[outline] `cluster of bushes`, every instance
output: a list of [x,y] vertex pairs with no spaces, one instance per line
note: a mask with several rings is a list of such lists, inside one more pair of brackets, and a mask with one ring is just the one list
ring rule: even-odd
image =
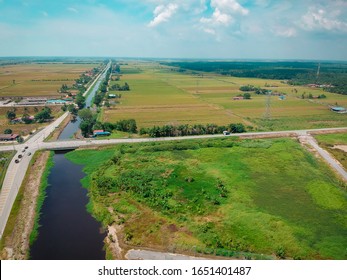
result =
[[127,120],[122,120],[118,121],[115,123],[108,123],[110,122],[101,123],[101,127],[106,131],[110,131],[115,130],[125,132],[133,133],[137,133],[137,125],[135,120],[133,119],[129,119]]
[[128,83],[124,82],[126,83],[122,86],[117,83],[113,85],[112,85],[110,89],[116,91],[130,91],[130,85],[129,87]]
[[[125,152],[117,150],[114,155],[109,161],[107,167],[109,168],[111,163],[117,170],[113,176],[106,175],[105,168],[103,167],[99,169],[93,174],[91,192],[97,196],[106,196],[110,193],[121,192],[129,192],[140,199],[150,207],[166,213],[190,213],[200,214],[205,211],[203,205],[208,204],[212,206],[217,206],[221,204],[223,199],[227,197],[228,192],[224,186],[224,183],[218,179],[216,183],[212,182],[204,187],[200,184],[205,181],[205,177],[201,178],[179,178],[179,169],[171,172],[169,176],[163,176],[167,171],[168,166],[164,164],[156,163],[140,167],[135,169],[123,168],[122,161]],[[201,191],[197,191],[193,198],[185,195],[173,192],[170,187],[168,187],[173,178],[183,185],[188,185],[193,184],[193,189],[201,188]],[[186,203],[180,203],[184,199]]]
[[132,133],[137,133],[137,125],[135,120],[134,119],[124,120],[117,121],[116,123],[112,123],[106,122],[104,123],[97,121],[97,115],[91,111],[92,110],[86,108],[86,109],[79,110],[78,115],[81,119],[80,128],[84,137],[86,137],[92,134],[93,130],[98,130],[102,129],[105,131],[111,132],[115,130]]
[[100,106],[101,102],[103,101],[108,90],[109,89],[107,89],[111,73],[111,68],[107,71],[106,75],[105,79],[104,79],[99,88],[99,89],[94,98],[94,103],[96,106]]
[[327,98],[325,94],[317,95],[319,96],[313,96],[310,92],[307,96],[306,93],[303,93],[301,96],[302,99],[307,99],[305,98],[309,99],[313,99],[315,98],[319,99],[323,99]]
[[151,137],[171,137],[180,136],[197,135],[220,134],[225,131],[229,131],[231,133],[241,133],[246,132],[245,126],[240,123],[236,124],[230,124],[227,126],[219,126],[215,124],[210,124],[204,125],[200,124],[192,125],[188,125],[188,124],[176,126],[172,125],[165,125],[161,127],[157,126],[150,128],[140,128],[140,135],[148,135]]
[[[23,115],[21,119],[25,124],[29,124],[35,122],[42,123],[51,119],[52,119],[51,110],[49,107],[45,107],[40,111],[35,114],[34,118],[33,120],[27,112],[26,111]],[[16,118],[16,114],[14,110],[9,110],[11,111],[7,111],[6,116],[10,122]]]
[[255,91],[257,88],[255,86],[251,85],[244,85],[240,87],[239,90],[243,91],[247,91],[245,92],[250,91]]
[[246,99],[250,99],[250,94],[247,92],[252,91],[253,91],[258,95],[267,95],[270,91],[266,89],[263,89],[259,87],[256,87],[252,85],[244,85],[239,88],[240,90],[246,92],[243,96]]

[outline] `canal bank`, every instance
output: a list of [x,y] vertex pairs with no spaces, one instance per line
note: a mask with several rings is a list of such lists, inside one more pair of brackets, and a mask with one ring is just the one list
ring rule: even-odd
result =
[[30,258],[34,260],[100,260],[105,259],[105,253],[103,250],[103,241],[106,236],[102,229],[100,224],[87,212],[86,207],[88,201],[87,190],[81,186],[80,180],[86,175],[81,171],[83,167],[74,164],[65,158],[66,151],[56,152],[53,158],[54,165],[48,178],[49,185],[46,192],[46,198],[41,209],[40,226],[37,239],[30,248]]
[[[100,260],[105,259],[105,253],[103,249],[106,235],[100,224],[87,211],[87,205],[89,200],[87,194],[87,189],[83,187],[80,181],[85,175],[82,171],[83,166],[77,165],[73,163],[65,158],[66,151],[55,151],[53,158],[53,165],[48,178],[48,187],[46,191],[46,197],[42,206],[40,218],[40,226],[37,239],[30,248],[30,258],[42,260]],[[81,121],[79,117],[69,122],[62,131],[58,138],[60,140],[66,140],[72,138],[79,129],[79,125]],[[91,107],[93,99],[110,66],[109,63],[104,71],[86,93],[86,107]]]
[[[7,214],[10,216],[6,218],[5,227],[2,228],[1,251],[1,259],[27,259],[29,238],[29,237],[33,227],[33,222],[35,215],[35,209],[37,201],[37,197],[34,193],[38,192],[42,174],[45,169],[47,159],[40,159],[41,166],[36,166],[36,159],[41,152],[37,152],[33,156],[28,168],[26,176],[29,176],[30,179],[24,178],[17,187],[15,184],[15,189],[11,188],[11,196],[15,191],[15,200],[11,205],[12,212]],[[94,92],[89,91],[96,86],[96,82],[100,82],[104,75],[100,75],[88,92],[91,95],[95,94],[97,87]],[[54,123],[49,127],[56,127],[60,125]],[[29,184],[32,188],[28,194],[27,190]],[[22,222],[24,220],[25,228],[23,231]],[[104,70],[106,71],[110,67],[110,63]],[[30,139],[30,144],[37,140]],[[42,134],[34,137],[38,139]],[[45,135],[49,135],[51,131]],[[29,204],[25,202],[29,200]]]
[[15,202],[12,208],[11,214],[4,232],[3,238],[1,240],[1,259],[9,259],[24,260],[28,258],[30,236],[34,226],[35,217],[37,213],[37,204],[39,193],[39,186],[42,182],[42,178],[49,156],[49,151],[41,151],[36,153],[30,163],[28,171],[25,177]]

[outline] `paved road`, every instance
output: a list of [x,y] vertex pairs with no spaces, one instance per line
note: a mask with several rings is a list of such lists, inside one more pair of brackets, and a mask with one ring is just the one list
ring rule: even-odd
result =
[[320,147],[315,139],[315,138],[310,135],[307,134],[307,135],[298,136],[302,139],[301,140],[307,143],[318,152],[321,157],[341,176],[343,180],[347,182],[347,173],[345,170],[336,159],[332,156],[325,150]]
[[180,254],[166,253],[156,251],[142,250],[135,250],[133,249],[128,251],[125,257],[129,260],[207,260],[206,258],[202,258],[185,255]]
[[[44,140],[62,123],[69,113],[67,112],[49,125],[32,136],[23,144],[11,145],[4,145],[0,146],[0,151],[7,151],[15,149],[16,153],[9,165],[3,183],[0,194],[0,240],[2,236],[11,210],[29,165],[32,156],[37,150],[46,149]],[[86,91],[86,94],[91,89],[98,80],[104,77],[104,73],[110,66],[110,62],[104,70],[95,80]],[[15,163],[16,160],[21,153],[22,157],[19,163]],[[25,147],[29,147],[26,150]]]
[[[84,140],[58,141],[50,142],[43,142],[46,137],[65,119],[68,113],[66,113],[41,131],[34,135],[24,144],[14,146],[17,152],[17,154],[11,162],[7,171],[1,191],[0,196],[0,238],[1,238],[9,216],[11,209],[28,167],[31,156],[27,156],[30,151],[33,155],[37,150],[46,149],[69,149],[94,145],[105,145],[125,143],[150,142],[157,141],[172,141],[192,139],[199,139],[227,137],[223,135],[210,135],[194,136],[178,137],[126,139],[94,140],[96,139]],[[233,134],[230,136],[255,137],[277,137],[300,136],[306,136],[310,133],[318,132],[322,133],[326,133],[330,131],[347,131],[347,127],[341,128],[316,129],[306,130],[281,131],[273,132],[259,132],[251,133]],[[319,147],[315,141],[310,141],[311,144],[323,157],[341,176],[347,180],[346,171],[334,161],[328,153]],[[22,159],[18,164],[14,163],[15,158],[18,158],[18,154],[23,152],[25,146],[29,146],[27,150],[24,154]],[[13,146],[0,146],[0,151],[13,150]]]

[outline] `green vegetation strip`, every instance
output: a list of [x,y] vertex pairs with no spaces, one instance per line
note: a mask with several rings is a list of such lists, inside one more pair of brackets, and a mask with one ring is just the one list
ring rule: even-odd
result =
[[[26,182],[28,178],[28,175],[30,171],[30,167],[26,172],[25,178],[19,191],[11,210],[5,229],[2,237],[0,241],[0,251],[2,251],[5,245],[5,240],[6,242],[7,237],[11,235],[13,231],[17,221],[17,217],[20,209],[24,194],[24,190],[23,186]],[[36,152],[33,156],[30,162],[30,166],[32,166],[35,162],[38,157],[40,152]]]
[[6,242],[7,237],[11,236],[17,221],[17,217],[20,209],[21,203],[23,199],[24,192],[24,188],[20,188],[17,196],[14,202],[8,219],[6,225],[4,232],[0,241],[0,251],[2,251],[5,245],[5,240]]
[[7,171],[7,169],[12,159],[15,154],[16,153],[12,151],[10,152],[0,152],[0,184],[1,188],[0,189],[2,188],[3,182],[4,179]]
[[123,241],[131,247],[150,247],[183,252],[212,254],[220,256],[252,258],[284,258],[307,259],[346,259],[347,237],[347,197],[336,178],[327,166],[318,160],[292,139],[256,140],[240,140],[236,138],[224,138],[160,143],[150,143],[121,145],[103,150],[85,150],[68,153],[66,157],[76,163],[85,165],[87,177],[83,179],[84,186],[88,187],[91,201],[89,208],[93,215],[105,225],[116,223],[124,225]]
[[39,193],[38,195],[34,221],[34,224],[33,229],[30,235],[29,241],[30,247],[38,237],[38,230],[40,226],[39,222],[40,220],[41,213],[41,209],[45,199],[46,195],[46,190],[48,186],[48,177],[52,168],[54,165],[53,157],[54,153],[55,152],[51,151],[44,171],[41,178],[41,182],[39,188]]

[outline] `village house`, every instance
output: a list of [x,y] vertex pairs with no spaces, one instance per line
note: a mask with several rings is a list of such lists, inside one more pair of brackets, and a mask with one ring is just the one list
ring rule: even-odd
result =
[[0,134],[0,141],[15,141],[19,136],[18,134]]

